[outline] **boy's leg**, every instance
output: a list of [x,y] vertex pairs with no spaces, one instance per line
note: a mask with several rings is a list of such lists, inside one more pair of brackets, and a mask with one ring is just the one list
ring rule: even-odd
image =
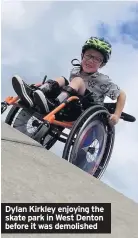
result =
[[61,93],[57,98],[57,99],[59,102],[60,103],[61,103],[69,97],[72,96],[80,96],[78,95],[83,96],[85,93],[86,87],[84,82],[82,78],[78,77],[75,77],[70,83],[67,87],[64,87],[62,92]]
[[[47,80],[47,82],[43,85],[41,87],[32,89],[29,85],[26,84],[20,76],[16,75],[12,78],[12,85],[15,91],[19,97],[27,106],[32,107],[33,107],[35,102],[34,101],[34,92],[38,91],[37,92],[39,96],[39,92],[43,92],[44,90],[44,95],[45,93],[47,97],[49,96],[53,98],[61,92],[61,87],[68,84],[68,81],[63,77],[58,78],[54,81],[55,80]],[[45,107],[48,109],[47,101],[43,94],[42,93],[42,97],[44,102]],[[39,90],[39,91],[37,90],[38,88]]]
[[[34,103],[40,107],[41,111],[45,112],[43,113],[48,113],[50,104],[46,97],[49,93],[53,94],[58,92],[59,96],[57,97],[55,101],[55,106],[58,105],[71,96],[75,96],[84,95],[85,91],[85,85],[82,79],[83,78],[78,77],[74,78],[70,83],[68,86],[68,81],[63,77],[61,81],[61,78],[60,78],[55,81],[51,80],[43,85],[36,90],[32,90],[19,76],[14,76],[12,79],[12,81],[13,87],[19,97],[29,106],[33,106],[35,104]],[[61,86],[64,84],[62,92],[60,94]],[[54,105],[52,105],[52,109],[54,106]]]
[[[70,83],[69,85],[68,82],[65,78],[59,78],[57,79],[58,83],[61,87],[60,90],[61,88],[60,95],[58,91],[58,95],[54,97],[53,104],[51,99],[50,101],[49,98],[46,98],[45,95],[47,96],[46,92],[45,91],[46,88],[45,85],[41,86],[39,89],[34,92],[34,98],[35,104],[37,104],[41,110],[42,112],[47,113],[56,106],[57,106],[69,97],[72,96],[78,96],[80,92],[80,95],[83,93],[78,91],[82,90],[80,89],[82,88],[81,84],[82,79],[80,78],[73,79]],[[53,91],[53,93],[57,94],[57,91]]]
[[[53,108],[55,101],[54,99],[60,94],[63,87],[69,84],[66,78],[62,77],[59,77],[61,78],[57,78],[54,82],[54,80],[49,80],[43,85],[36,90],[33,95],[35,104],[38,105],[42,112],[46,113],[50,111],[51,107],[50,106],[51,104],[52,108]],[[53,100],[53,104],[52,102]]]

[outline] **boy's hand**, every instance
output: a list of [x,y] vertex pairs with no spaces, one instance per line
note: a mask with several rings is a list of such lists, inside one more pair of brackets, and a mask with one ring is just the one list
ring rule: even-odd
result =
[[109,119],[112,125],[116,125],[119,121],[120,117],[116,114],[112,114],[110,117],[110,119]]
[[124,91],[123,92],[121,89],[120,94],[117,99],[116,108],[114,114],[113,113],[110,117],[110,120],[109,120],[112,125],[116,125],[117,124],[119,120],[125,104],[126,99],[126,95]]

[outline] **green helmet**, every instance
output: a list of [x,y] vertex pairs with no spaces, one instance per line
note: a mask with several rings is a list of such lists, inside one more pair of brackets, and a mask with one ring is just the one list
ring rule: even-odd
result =
[[110,43],[103,38],[94,37],[90,37],[85,43],[82,48],[82,53],[83,55],[85,51],[89,49],[95,49],[99,51],[104,57],[104,64],[106,64],[110,58],[112,50],[112,47]]

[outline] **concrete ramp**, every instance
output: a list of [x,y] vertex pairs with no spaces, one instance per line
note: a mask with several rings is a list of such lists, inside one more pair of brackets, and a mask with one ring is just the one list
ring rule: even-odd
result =
[[8,234],[2,235],[2,237],[57,237],[93,237],[104,238],[108,237],[115,238],[138,238],[138,204],[137,204],[103,183],[84,172],[66,161],[58,157],[51,152],[47,151],[38,144],[18,131],[3,123],[2,126],[2,160],[1,164],[2,168],[1,179],[1,202],[37,202],[41,203],[52,202],[77,202],[92,203],[99,202],[97,203],[109,202],[111,203],[112,213],[112,234],[87,234],[69,234],[65,235],[57,234],[29,234]]

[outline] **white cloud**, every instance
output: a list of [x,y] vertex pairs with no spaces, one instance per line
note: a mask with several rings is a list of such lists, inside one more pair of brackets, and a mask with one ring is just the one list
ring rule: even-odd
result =
[[84,14],[83,9],[74,9],[74,10],[70,15],[68,21],[69,25],[71,26],[73,31],[75,31],[75,34],[76,32],[78,36],[85,40],[86,36],[89,35],[89,26],[90,25],[86,24],[85,12]]
[[[26,31],[33,28],[34,26],[34,30],[37,23],[41,18],[41,17],[49,11],[53,3],[51,1],[47,2],[42,2],[40,3],[36,1],[32,2],[22,1],[6,1],[2,2],[2,13],[1,17],[2,23],[2,62],[3,65],[8,66],[12,63],[14,65],[18,65],[25,61],[31,64],[37,63],[37,58],[35,54],[35,46],[33,36],[32,34],[32,39]],[[12,39],[11,37],[9,41],[9,35],[8,37],[7,33],[12,32]],[[23,42],[24,39],[25,44],[23,48],[21,45]],[[38,36],[34,35],[35,39]],[[20,34],[22,37],[22,39],[20,39]],[[31,54],[27,55],[27,52]],[[14,35],[15,33],[15,37],[14,39]],[[16,36],[18,37],[16,40]]]
[[49,10],[52,4],[52,2],[51,1],[47,2],[41,2],[41,4],[38,2],[33,2],[33,5],[32,2],[18,1],[4,1],[2,4],[2,23],[4,27],[9,27],[15,29],[25,29],[30,27],[35,24],[35,23],[40,16],[48,10]]
[[[99,1],[95,2],[91,1],[93,2],[86,2],[84,5],[81,1],[77,9],[73,10],[71,14],[69,19],[72,24],[73,28],[80,34],[83,34],[83,29],[84,31],[84,37],[87,37],[86,31],[89,34],[94,33],[95,35],[96,31],[96,25],[102,21],[103,22],[108,24],[112,26],[112,31],[115,35],[115,26],[126,20],[133,20],[135,16],[134,17],[133,11],[129,11],[132,6],[131,2],[110,2],[112,1],[103,2]],[[89,33],[88,31],[87,29],[89,29]]]
[[2,5],[2,24],[8,25],[9,27],[13,26],[11,27],[18,27],[16,26],[20,27],[22,24],[22,22],[25,18],[25,10],[23,6],[22,2],[12,2],[8,1],[10,2],[3,2]]

